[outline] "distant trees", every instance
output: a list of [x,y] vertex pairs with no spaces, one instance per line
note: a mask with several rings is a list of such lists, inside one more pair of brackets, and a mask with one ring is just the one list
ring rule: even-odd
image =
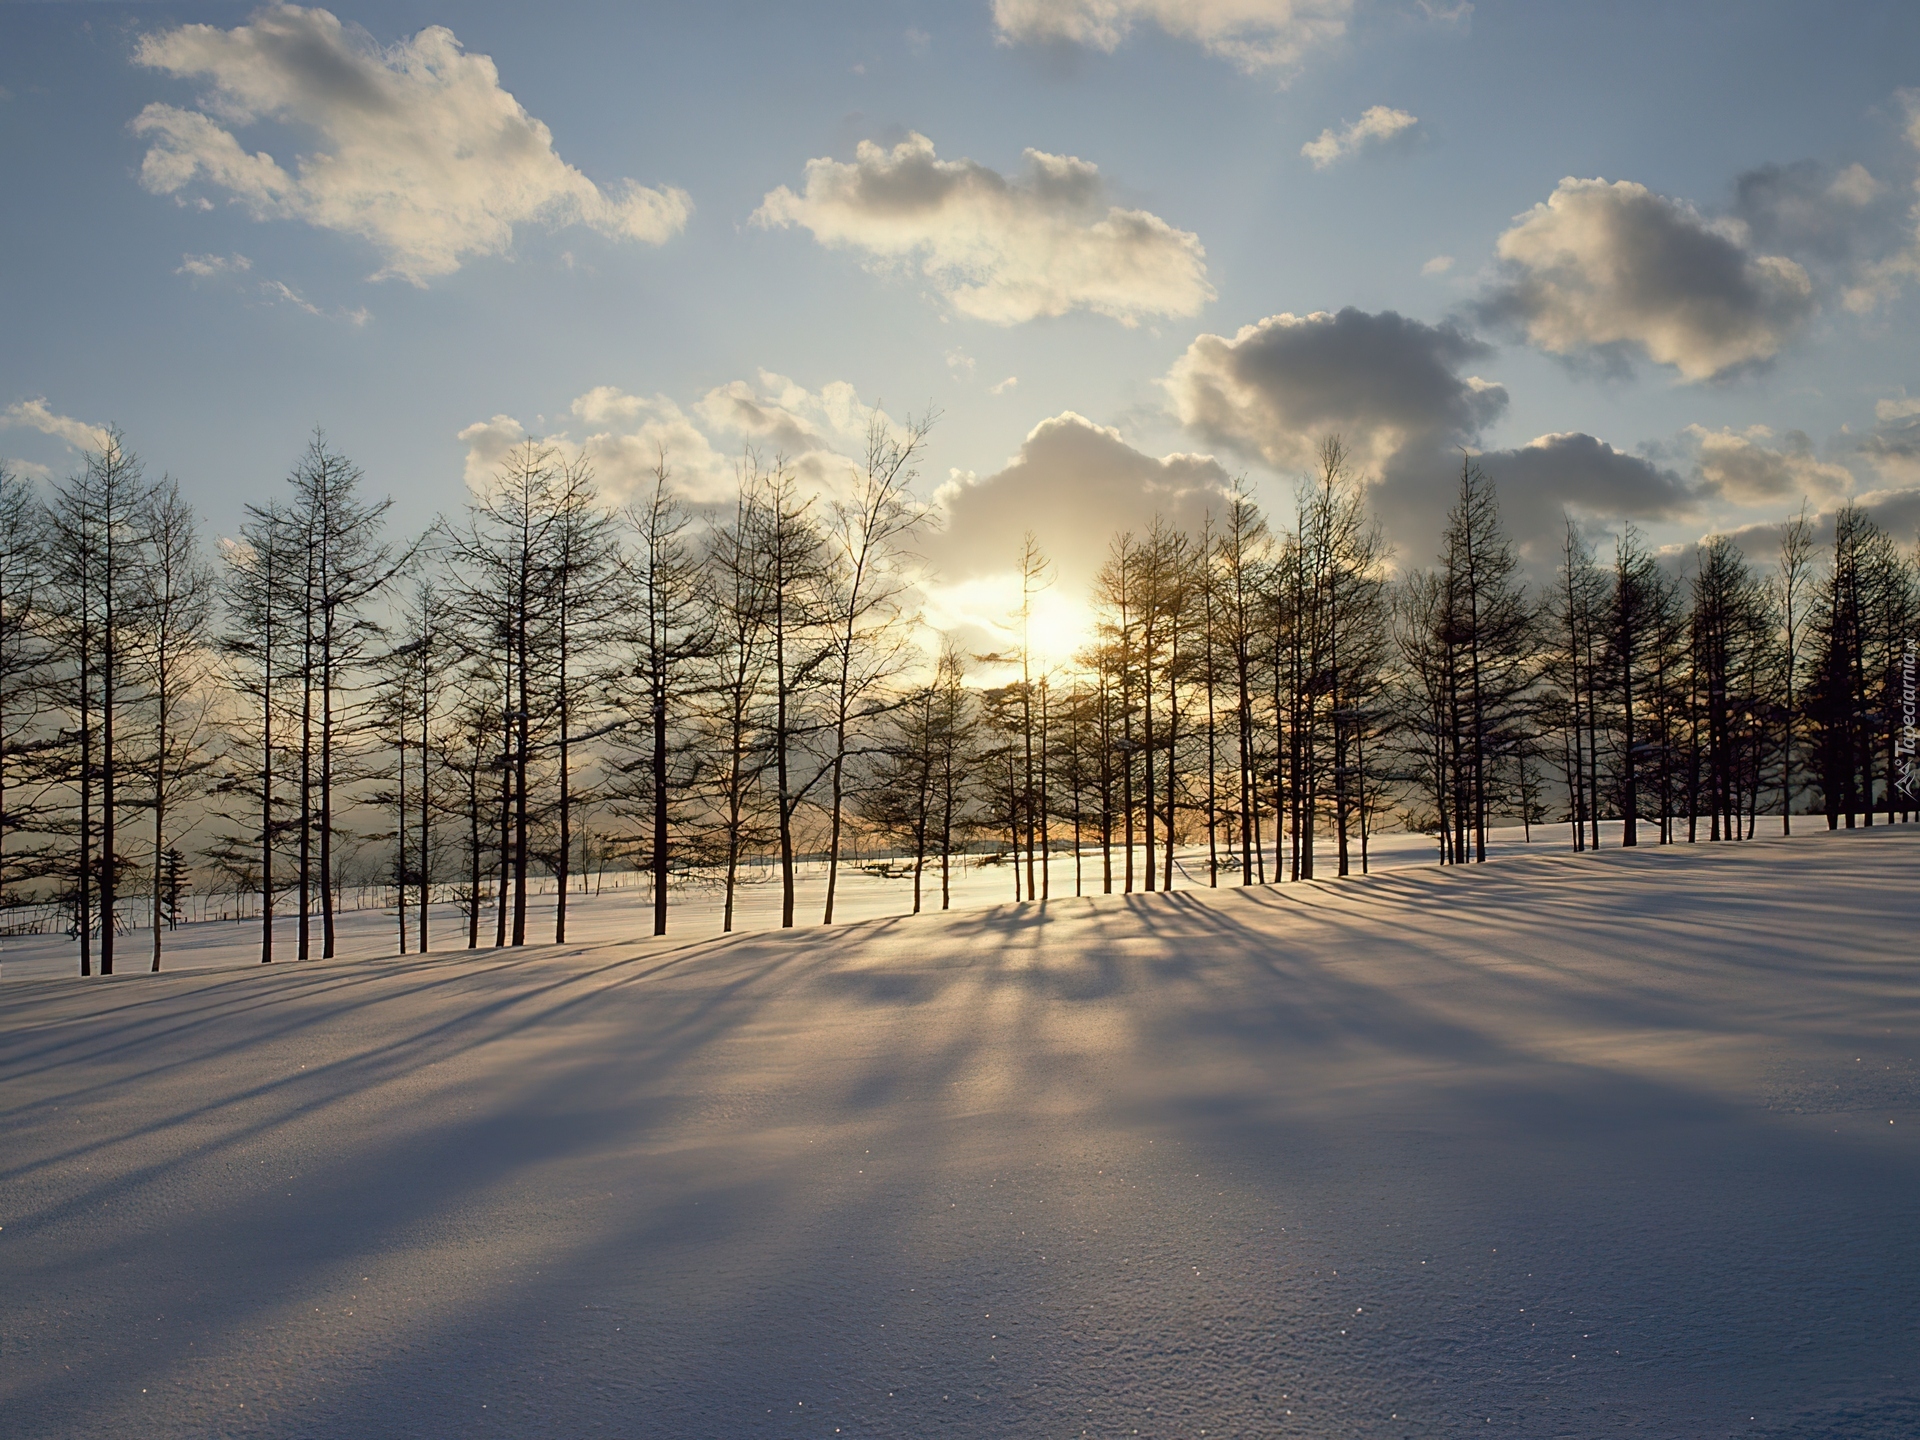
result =
[[211,569],[179,485],[151,480],[117,431],[48,494],[0,469],[0,903],[57,902],[69,912],[83,973],[114,971],[125,925],[152,923],[151,969],[193,877],[185,843],[258,915],[262,961],[336,953],[343,887],[355,881],[391,908],[402,952],[433,948],[435,910],[457,911],[466,946],[530,944],[552,903],[554,939],[568,937],[570,898],[611,853],[646,878],[654,934],[667,934],[675,895],[711,884],[731,930],[753,882],[777,883],[780,924],[797,924],[803,877],[820,885],[823,922],[844,914],[847,863],[910,882],[913,909],[952,904],[955,867],[970,847],[990,846],[1021,901],[1050,900],[1061,850],[1071,854],[1073,892],[1155,890],[1224,877],[1248,884],[1364,871],[1383,815],[1433,835],[1443,864],[1485,860],[1495,825],[1564,822],[1576,851],[1600,845],[1605,821],[1626,845],[1751,839],[1762,812],[1812,806],[1834,829],[1912,814],[1898,784],[1905,656],[1920,619],[1917,561],[1857,506],[1837,510],[1827,542],[1805,513],[1788,521],[1765,571],[1726,536],[1658,554],[1629,526],[1596,563],[1591,530],[1569,519],[1554,570],[1530,591],[1490,479],[1466,456],[1429,565],[1396,573],[1343,442],[1326,436],[1279,520],[1237,486],[1189,528],[1162,517],[1114,537],[1093,585],[1090,643],[1069,661],[1043,653],[1037,607],[1056,575],[1035,534],[1008,560],[1018,596],[972,674],[950,636],[925,643],[913,539],[929,514],[914,490],[931,416],[893,424],[874,411],[860,453],[840,471],[744,453],[730,504],[684,499],[666,456],[618,510],[576,451],[530,437],[478,482],[466,512],[412,543],[388,534],[390,505],[316,432],[279,493],[252,504]]

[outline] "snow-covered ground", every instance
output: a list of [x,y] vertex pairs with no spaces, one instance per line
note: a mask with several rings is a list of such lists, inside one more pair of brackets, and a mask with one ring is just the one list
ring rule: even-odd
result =
[[[604,877],[591,893],[569,894],[568,940],[605,942],[652,934],[652,894],[644,878],[629,874]],[[256,963],[260,956],[261,926],[252,920],[184,924],[164,936],[163,969],[183,969]],[[911,913],[912,882],[896,860],[889,879],[851,862],[842,867],[836,895],[837,923]],[[78,974],[78,941],[52,934],[0,939],[0,980]],[[348,911],[337,918],[336,952],[339,958],[377,958],[399,953],[398,918],[394,909]],[[967,910],[1010,900],[1015,880],[1008,865],[958,857],[949,882],[952,907]],[[679,937],[719,934],[724,911],[718,885],[687,883],[671,890],[669,931]],[[781,900],[776,871],[753,866],[736,902],[736,932],[779,928]],[[1437,863],[1437,841],[1425,835],[1394,832],[1370,838],[1368,864],[1371,871]],[[1491,830],[1490,857],[1571,849],[1570,830],[1560,826]],[[468,932],[467,918],[449,903],[430,906],[430,950],[464,948]],[[800,866],[796,924],[815,925],[821,920],[827,872],[821,864]],[[153,932],[144,926],[118,936],[116,970],[149,970]],[[1176,854],[1175,889],[1206,888],[1210,879],[1209,856],[1204,849],[1182,849]],[[554,895],[530,895],[529,938],[550,940],[554,932]],[[1055,853],[1047,891],[1053,897],[1073,896],[1077,880],[1071,853]],[[275,925],[275,958],[289,960],[296,954],[296,921],[283,913]],[[1101,890],[1101,857],[1095,848],[1081,854],[1079,883],[1085,894]],[[939,908],[938,873],[930,867],[923,879],[923,908]],[[1238,860],[1224,855],[1218,885],[1238,884]],[[1317,866],[1323,875],[1334,873],[1331,841],[1323,838]],[[490,947],[496,926],[490,909],[482,916],[481,943]],[[1602,826],[1603,846],[1618,845],[1620,825],[1611,821]],[[1144,888],[1145,847],[1136,847],[1137,883]],[[1114,889],[1122,888],[1123,854],[1114,851]],[[409,919],[408,949],[417,949],[417,921]],[[320,953],[318,917],[312,921],[312,949]],[[1767,817],[1762,826],[1777,832],[1778,817]],[[1809,816],[1800,823],[1809,830],[1821,822]],[[1361,868],[1356,849],[1350,865]]]
[[824,929],[115,977],[17,980],[0,988],[0,1433],[10,1437],[1145,1436],[1906,1437],[1920,1434],[1920,827],[1572,856],[1561,845],[1469,870],[1399,867],[1365,880],[1014,905]]

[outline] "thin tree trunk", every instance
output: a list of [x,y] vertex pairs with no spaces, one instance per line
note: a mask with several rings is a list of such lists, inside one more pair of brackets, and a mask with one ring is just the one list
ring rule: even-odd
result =
[[310,959],[311,870],[312,854],[312,709],[314,633],[313,628],[313,557],[310,551],[306,563],[306,580],[303,598],[302,682],[299,785],[300,795],[300,824],[297,854],[297,930],[296,959]]
[[[422,672],[420,759],[419,851],[421,876],[420,880],[418,926],[418,952],[424,955],[429,951],[429,911],[432,881],[430,811],[430,735],[432,667],[428,662],[429,651],[423,645],[421,662]],[[423,636],[427,630],[423,617]],[[331,891],[330,876],[326,888]]]
[[[650,676],[652,815],[651,856],[653,927],[654,935],[665,935],[668,929],[669,825],[668,788],[668,726],[664,676],[656,671]],[[727,903],[727,928],[731,929],[732,871],[730,858]]]

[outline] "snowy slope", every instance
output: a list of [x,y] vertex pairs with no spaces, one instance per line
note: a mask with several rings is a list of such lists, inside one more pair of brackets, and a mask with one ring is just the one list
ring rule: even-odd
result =
[[[598,942],[652,934],[652,897],[643,876],[614,874],[588,894],[575,889],[569,896],[569,940]],[[243,964],[259,960],[262,930],[257,920],[185,923],[165,935],[164,970]],[[836,922],[906,915],[912,910],[911,872],[883,877],[850,862],[839,873]],[[62,934],[7,937],[0,941],[0,980],[78,974],[78,942]],[[336,955],[341,958],[379,958],[398,954],[397,912],[371,908],[345,911],[338,917]],[[723,905],[717,875],[708,874],[670,890],[670,933],[681,938],[722,933]],[[951,906],[966,910],[1005,902],[1014,888],[1010,866],[957,856],[951,879]],[[780,928],[781,895],[772,866],[753,866],[736,900],[736,932]],[[1374,871],[1436,863],[1437,841],[1422,834],[1392,832],[1372,837],[1369,862]],[[1571,842],[1568,826],[1490,829],[1489,852],[1494,858],[1567,849]],[[798,866],[796,924],[820,923],[827,867],[808,862]],[[432,950],[464,948],[468,923],[455,904],[431,906],[429,943]],[[1210,876],[1208,853],[1202,847],[1182,848],[1177,855],[1174,889],[1207,888]],[[152,931],[142,926],[119,937],[118,971],[149,969]],[[554,932],[554,896],[536,893],[530,897],[528,936],[550,939]],[[1052,897],[1073,896],[1077,884],[1072,854],[1055,852],[1046,891]],[[296,955],[296,920],[287,913],[292,897],[282,897],[275,932],[276,957],[283,961]],[[1101,858],[1096,847],[1082,853],[1079,882],[1086,895],[1101,890]],[[939,909],[938,875],[931,866],[923,878],[923,908]],[[482,911],[481,944],[491,947],[496,922],[491,909]],[[1238,884],[1238,858],[1224,861],[1218,885]],[[1619,844],[1618,821],[1603,824],[1603,844]],[[1116,849],[1114,890],[1123,889],[1124,857]],[[1136,846],[1137,883],[1144,889],[1144,847]],[[408,949],[417,948],[417,931],[410,915]],[[1323,851],[1319,868],[1331,873],[1334,858]],[[313,922],[313,952],[320,951],[317,916]]]
[[6,984],[0,992],[0,1435],[35,1436],[1655,1436],[1920,1435],[1920,829],[1880,828],[1780,842],[1530,857],[1461,872],[1408,868],[1356,882],[1061,902],[736,938]]

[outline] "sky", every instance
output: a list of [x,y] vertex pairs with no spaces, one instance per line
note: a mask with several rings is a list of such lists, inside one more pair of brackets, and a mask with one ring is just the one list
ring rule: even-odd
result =
[[857,457],[871,406],[896,419],[933,413],[920,486],[942,523],[924,539],[936,625],[1003,620],[1021,532],[1032,527],[1058,565],[1041,641],[1069,649],[1085,619],[1077,603],[1116,529],[1202,517],[1237,480],[1282,515],[1321,435],[1344,437],[1402,569],[1429,563],[1465,451],[1495,480],[1508,526],[1536,574],[1550,564],[1569,515],[1601,546],[1627,523],[1678,555],[1708,533],[1733,532],[1762,560],[1783,515],[1858,501],[1910,543],[1920,514],[1920,15],[1912,3],[1539,4],[1410,0],[960,0],[937,4],[400,4],[367,6],[8,4],[0,14],[0,457],[49,484],[72,472],[102,425],[187,489],[216,535],[277,489],[317,425],[410,529],[457,510],[509,443],[533,434],[585,452],[610,500],[635,492],[665,450],[676,485],[695,502],[724,496],[743,448],[785,457],[828,494]]

